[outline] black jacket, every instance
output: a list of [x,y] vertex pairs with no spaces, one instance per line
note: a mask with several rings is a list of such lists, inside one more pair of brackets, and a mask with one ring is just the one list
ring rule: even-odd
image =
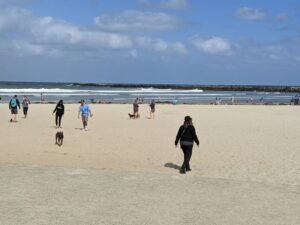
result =
[[64,113],[64,105],[62,104],[57,104],[53,112],[53,113],[57,112],[55,113],[63,115]]
[[176,145],[178,144],[179,140],[185,142],[189,142],[193,143],[195,141],[197,145],[199,145],[199,141],[197,136],[196,133],[194,126],[190,125],[186,128],[185,127],[183,124],[179,129],[176,137],[175,144]]

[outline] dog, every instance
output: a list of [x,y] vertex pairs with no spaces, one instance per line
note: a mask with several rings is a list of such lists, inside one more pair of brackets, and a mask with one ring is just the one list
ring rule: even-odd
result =
[[55,144],[57,144],[60,148],[62,146],[64,137],[63,131],[58,131],[55,136]]
[[140,117],[140,114],[138,112],[137,116],[134,114],[132,114],[128,113],[130,119],[135,119]]

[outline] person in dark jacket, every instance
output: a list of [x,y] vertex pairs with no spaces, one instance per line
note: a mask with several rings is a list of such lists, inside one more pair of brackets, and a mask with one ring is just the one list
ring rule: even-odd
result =
[[11,110],[11,114],[12,116],[10,120],[10,122],[17,122],[16,118],[17,118],[18,111],[18,107],[20,110],[20,103],[17,97],[17,95],[13,95],[15,96],[10,100],[9,105],[9,109]]
[[57,104],[53,112],[53,114],[56,112],[55,118],[56,128],[61,128],[61,121],[62,117],[64,114],[65,109],[64,107],[63,100],[60,100]]
[[184,160],[182,166],[180,170],[180,173],[185,174],[187,170],[188,171],[191,171],[190,165],[189,163],[192,155],[193,143],[195,142],[199,148],[199,141],[194,127],[192,122],[192,118],[190,116],[186,116],[184,119],[184,123],[179,129],[176,137],[175,144],[176,148],[180,140],[180,145],[182,150],[184,154]]

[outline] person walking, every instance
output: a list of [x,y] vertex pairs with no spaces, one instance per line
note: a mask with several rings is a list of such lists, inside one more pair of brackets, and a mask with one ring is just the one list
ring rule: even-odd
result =
[[20,103],[17,97],[17,95],[13,95],[15,96],[10,100],[9,104],[9,108],[11,111],[11,117],[10,122],[17,122],[16,118],[17,118],[18,111],[18,107],[20,110]]
[[150,119],[154,119],[155,117],[154,112],[155,114],[155,102],[153,99],[149,105],[150,107]]
[[52,114],[56,113],[55,116],[55,120],[56,128],[61,128],[61,120],[64,114],[65,110],[64,103],[63,105],[63,100],[59,100],[59,101],[56,106]]
[[85,101],[82,99],[80,102],[81,105],[80,106],[78,112],[78,119],[80,118],[80,114],[81,114],[83,126],[83,128],[86,132],[88,129],[87,127],[88,123],[88,119],[89,115],[91,118],[93,115],[90,109],[89,105],[85,104]]
[[26,120],[28,112],[29,104],[31,104],[31,103],[27,96],[24,96],[23,98],[22,105],[24,117]]
[[140,117],[139,112],[139,100],[137,97],[133,104],[133,111],[134,117],[135,119]]
[[175,141],[175,146],[177,147],[179,140],[180,142],[180,146],[183,152],[184,156],[184,160],[180,170],[180,173],[185,174],[187,170],[188,171],[191,171],[190,165],[189,163],[192,155],[193,143],[196,142],[196,143],[199,148],[199,142],[198,138],[196,134],[196,131],[194,127],[192,122],[192,118],[190,116],[186,116],[184,119],[184,124],[180,126]]

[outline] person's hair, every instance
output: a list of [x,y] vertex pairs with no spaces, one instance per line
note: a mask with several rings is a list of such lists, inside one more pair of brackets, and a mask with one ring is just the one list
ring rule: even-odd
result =
[[59,100],[58,105],[63,105],[63,100]]
[[14,95],[14,98],[18,97],[16,96],[18,95]]
[[185,128],[186,128],[191,125],[193,125],[192,120],[193,119],[189,116],[185,116],[184,120],[184,124]]

